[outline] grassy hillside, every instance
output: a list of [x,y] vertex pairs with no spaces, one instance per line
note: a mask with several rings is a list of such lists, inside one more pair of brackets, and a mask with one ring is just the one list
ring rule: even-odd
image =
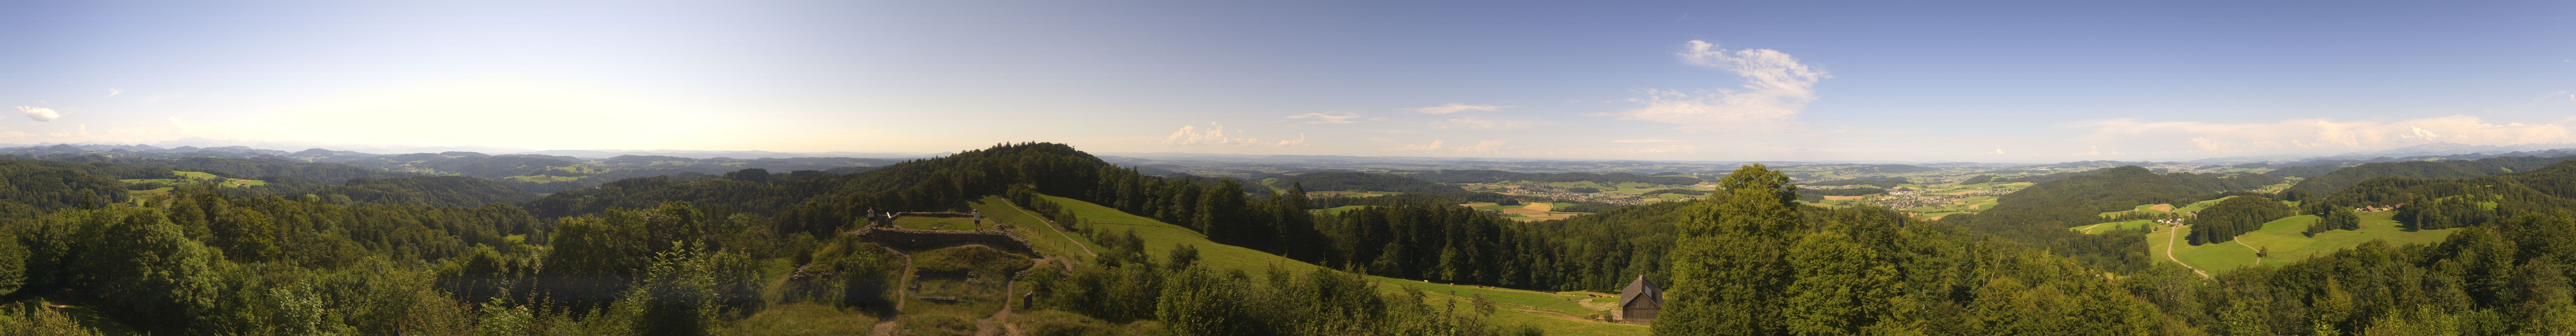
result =
[[2155,225],[2151,220],[2135,220],[2134,221],[2116,222],[2109,222],[2092,225],[2075,227],[2069,229],[2080,232],[2087,234],[2101,234],[2115,230],[2134,229],[2151,225]]
[[2222,198],[2195,202],[2184,206],[2177,207],[2172,204],[2156,204],[2140,205],[2130,210],[2106,212],[2101,213],[2101,216],[2108,217],[2126,215],[2134,213],[2141,213],[2159,215],[2163,214],[2196,212],[2216,204],[2223,200],[2239,196],[2227,196]]
[[[2235,241],[2213,244],[2191,245],[2173,235],[2187,235],[2190,227],[2159,227],[2157,232],[2147,235],[2151,259],[2161,262],[2179,261],[2191,267],[2211,272],[2218,272],[2261,264],[2296,262],[2374,240],[2384,240],[2393,245],[2437,243],[2458,229],[2407,231],[2398,227],[2398,223],[2392,219],[2393,212],[2360,213],[2362,219],[2361,230],[2336,230],[2309,237],[2299,233],[2318,219],[2314,215],[2304,215],[2285,218],[2264,224],[2262,229],[2239,236]],[[2269,248],[2267,256],[2257,257],[2256,251]],[[2086,233],[2098,233],[2108,229],[2092,229]],[[2173,256],[2167,259],[2168,245]]]
[[[1369,277],[1385,285],[1382,289],[1391,292],[1401,291],[1400,286],[1422,288],[1434,300],[1450,299],[1461,300],[1479,293],[1511,309],[1499,310],[1492,318],[1501,323],[1533,325],[1551,334],[1576,335],[1642,335],[1650,333],[1644,325],[1608,323],[1582,320],[1582,316],[1590,311],[1574,301],[1590,297],[1577,292],[1555,293],[1472,286],[1451,285],[1380,277]],[[1261,277],[1269,267],[1298,268],[1314,268],[1318,266],[1251,249],[1214,243],[1192,230],[1075,199],[1045,196],[1090,223],[1082,230],[1104,230],[1111,233],[1132,230],[1146,241],[1146,251],[1152,260],[1164,260],[1171,249],[1181,243],[1195,244],[1199,251],[1200,263],[1222,270],[1241,270],[1254,277]],[[1082,235],[1076,234],[1072,238],[1090,244]]]

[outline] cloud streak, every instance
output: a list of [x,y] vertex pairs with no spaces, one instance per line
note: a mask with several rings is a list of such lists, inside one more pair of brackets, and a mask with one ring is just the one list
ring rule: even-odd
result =
[[1832,77],[1826,72],[1801,63],[1790,54],[1770,49],[1725,49],[1706,41],[1694,40],[1688,42],[1686,50],[1676,54],[1684,63],[1724,70],[1744,81],[1740,88],[1688,93],[1676,90],[1648,90],[1649,97],[1629,99],[1643,106],[1611,114],[1623,119],[1674,124],[1677,130],[1700,131],[1775,129],[1798,125],[1795,118],[1809,103],[1820,98],[1814,87],[1817,82]]
[[1455,151],[1462,153],[1493,154],[1498,152],[1504,147],[1507,142],[1502,140],[1481,140],[1475,145],[1455,148]]
[[16,108],[24,113],[30,119],[41,122],[49,122],[57,119],[61,116],[60,112],[50,108],[23,106],[17,106]]
[[1165,138],[1163,144],[1168,147],[1199,145],[1267,146],[1290,147],[1305,145],[1305,135],[1301,133],[1297,139],[1272,142],[1264,142],[1257,138],[1239,136],[1244,131],[1236,130],[1231,133],[1227,132],[1223,126],[1215,123],[1211,123],[1212,127],[1204,129],[1193,126],[1184,126]]
[[1518,107],[1516,106],[1482,105],[1477,105],[1454,103],[1437,106],[1409,109],[1415,112],[1427,114],[1446,114],[1465,111],[1496,111],[1506,108]]
[[[2470,145],[2508,145],[2576,143],[2576,133],[2565,126],[2553,124],[2491,123],[2475,116],[2455,115],[2389,122],[2369,121],[2338,121],[2320,118],[2287,120],[2271,123],[2213,123],[2178,121],[2148,122],[2125,118],[2080,122],[2068,126],[2091,129],[2091,133],[2078,139],[2094,147],[2080,155],[2095,155],[2107,153],[2102,148],[2124,149],[2131,152],[2224,154],[2323,153],[2383,149],[2430,143],[2448,143]],[[2120,151],[2106,151],[2115,155]]]
[[1520,128],[1532,125],[1532,122],[1516,120],[1464,117],[1450,119],[1429,124],[1435,128],[1462,128],[1492,130]]
[[1285,118],[1292,119],[1311,119],[1303,123],[1312,124],[1346,124],[1357,123],[1352,119],[1358,119],[1361,115],[1354,113],[1343,113],[1337,114],[1329,112],[1314,112],[1288,116]]

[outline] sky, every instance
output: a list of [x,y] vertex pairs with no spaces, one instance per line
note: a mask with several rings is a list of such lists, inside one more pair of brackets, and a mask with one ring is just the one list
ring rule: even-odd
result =
[[0,104],[22,113],[0,121],[0,144],[78,143],[303,146],[451,146],[517,149],[635,149],[902,152],[949,152],[1009,142],[1061,142],[1091,152],[1339,155],[1570,159],[2046,162],[2340,154],[2424,144],[2516,145],[2576,142],[2576,2],[2381,3],[2377,2],[1901,3],[1719,2],[1526,3],[1480,2],[552,2],[121,2],[0,2]]

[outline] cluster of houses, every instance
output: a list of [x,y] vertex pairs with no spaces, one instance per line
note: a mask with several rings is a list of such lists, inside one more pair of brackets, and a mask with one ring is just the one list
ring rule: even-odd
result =
[[2358,212],[2369,212],[2392,211],[2397,209],[2405,205],[2403,202],[2399,204],[2384,206],[2364,206],[2353,209]]

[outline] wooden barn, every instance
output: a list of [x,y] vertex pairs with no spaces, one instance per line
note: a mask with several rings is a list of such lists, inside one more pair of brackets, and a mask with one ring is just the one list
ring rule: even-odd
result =
[[1641,275],[1621,291],[1617,305],[1620,312],[1620,319],[1625,322],[1644,323],[1651,323],[1662,303],[1661,289],[1647,280]]

